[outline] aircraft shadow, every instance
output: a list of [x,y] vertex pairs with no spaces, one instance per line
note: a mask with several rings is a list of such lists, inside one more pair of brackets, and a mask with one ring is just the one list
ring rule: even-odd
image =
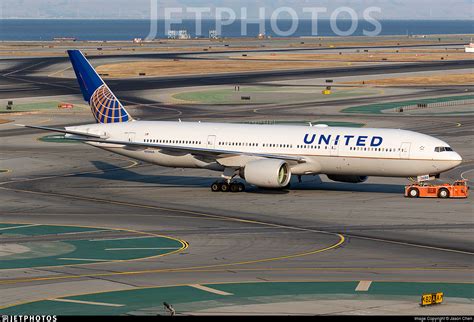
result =
[[[144,187],[143,184],[160,186],[164,185],[168,187],[209,187],[219,176],[215,178],[192,176],[182,176],[158,174],[156,175],[145,175],[126,169],[120,169],[113,171],[109,171],[117,167],[104,161],[91,161],[95,168],[104,172],[96,173],[82,174],[81,177],[97,178],[107,180],[131,182],[141,183],[140,187]],[[387,184],[363,183],[357,184],[321,181],[317,175],[309,180],[303,177],[303,182],[299,183],[294,176],[291,182],[291,190],[300,191],[307,191],[305,190],[320,191],[362,192],[373,193],[385,193],[402,194],[405,186],[396,184]],[[290,190],[283,190],[261,189],[247,185],[246,192],[250,193],[269,194],[286,194]]]
[[305,184],[304,182],[300,184],[298,183],[292,183],[291,188],[293,190],[318,190],[335,191],[358,192],[385,193],[403,194],[404,190],[404,186],[396,184],[386,184],[364,183],[357,183],[359,184],[352,183],[330,182],[325,182],[309,184]]
[[[82,174],[78,176],[84,177],[101,179],[120,182],[134,182],[142,184],[140,187],[149,187],[150,184],[158,186],[163,185],[181,187],[185,186],[196,187],[210,187],[210,186],[214,179],[210,179],[205,177],[189,176],[163,175],[165,174],[148,175],[142,174],[126,169],[117,169],[117,166],[101,161],[91,161],[95,168],[104,172]],[[131,187],[128,184],[127,187]]]

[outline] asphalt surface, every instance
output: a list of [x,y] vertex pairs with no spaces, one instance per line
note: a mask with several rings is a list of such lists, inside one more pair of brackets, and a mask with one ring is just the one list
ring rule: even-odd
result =
[[[125,229],[168,236],[185,241],[189,246],[178,254],[129,262],[106,262],[91,264],[0,270],[1,307],[30,301],[84,293],[152,286],[258,281],[340,281],[473,282],[473,204],[471,199],[457,200],[405,199],[402,194],[406,179],[370,178],[368,182],[359,185],[331,182],[324,176],[306,177],[301,184],[294,182],[290,191],[266,191],[250,187],[246,193],[211,193],[209,186],[220,174],[202,170],[185,170],[165,168],[136,162],[80,144],[38,143],[37,138],[43,135],[35,131],[15,128],[11,123],[0,125],[0,168],[12,171],[0,175],[0,222],[87,226]],[[442,175],[442,179],[449,181],[461,177],[474,179],[474,151],[473,146],[474,120],[472,116],[427,117],[372,116],[363,115],[343,116],[334,111],[333,120],[346,119],[356,122],[411,129],[447,140],[466,160],[460,167]],[[72,81],[27,76],[35,67],[29,68],[32,61],[28,60],[23,64],[27,69],[0,78],[1,85],[12,85],[16,79],[34,81],[35,94],[10,88],[0,95],[52,95],[75,92]],[[297,77],[388,72],[385,68],[397,72],[392,67],[363,67],[355,70],[332,70],[242,75],[239,80],[251,82]],[[112,82],[113,89],[130,91],[143,85],[153,88],[180,84],[186,86],[196,82],[194,78],[154,79]],[[193,111],[186,106],[176,108],[188,120],[207,118],[248,118],[248,111],[237,107],[228,114],[204,107]],[[14,122],[60,126],[72,122],[63,116],[24,115],[15,117]],[[404,71],[441,68],[465,68],[474,62],[445,62],[423,65],[406,66]],[[300,105],[281,107],[269,106],[266,117],[275,113],[275,108],[286,117],[297,114]],[[210,76],[198,79],[208,84],[235,83],[235,76]],[[74,124],[91,122],[88,116],[75,119]],[[0,239],[2,243],[14,243],[19,241]],[[263,116],[255,113],[256,120]],[[153,116],[152,109],[146,115]]]
[[[300,79],[322,77],[335,77],[361,75],[373,75],[389,73],[401,73],[425,71],[447,70],[473,68],[474,60],[461,60],[459,61],[447,61],[416,63],[387,63],[378,65],[312,69],[286,70],[206,75],[162,77],[150,77],[126,79],[119,80],[115,79],[108,80],[109,87],[119,95],[122,91],[127,91],[210,85],[237,84],[249,84],[277,80]],[[79,88],[75,79],[42,76],[41,72],[57,65],[61,66],[68,62],[67,58],[25,58],[16,60],[8,59],[0,60],[1,67],[0,82],[0,99],[24,97],[31,97],[74,94],[78,92]],[[179,53],[175,54],[150,54],[133,56],[134,59],[144,58],[151,59],[191,58],[186,54]],[[102,56],[98,58],[89,57],[92,66],[105,59],[123,59],[123,56]],[[211,53],[201,55],[208,55],[212,57]]]

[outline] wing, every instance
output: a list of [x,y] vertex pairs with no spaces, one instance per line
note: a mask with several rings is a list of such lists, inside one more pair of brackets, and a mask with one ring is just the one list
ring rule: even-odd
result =
[[299,156],[275,154],[244,152],[238,151],[203,148],[180,146],[166,144],[139,142],[132,142],[112,139],[106,136],[67,130],[39,126],[17,125],[23,127],[68,134],[68,139],[80,141],[88,143],[93,143],[124,146],[133,149],[143,149],[152,148],[159,149],[165,152],[184,154],[191,154],[197,156],[210,157],[216,160],[234,157],[246,156],[247,157],[258,157],[263,158],[278,159],[287,161],[291,161],[295,163],[302,163],[306,162],[303,156]]

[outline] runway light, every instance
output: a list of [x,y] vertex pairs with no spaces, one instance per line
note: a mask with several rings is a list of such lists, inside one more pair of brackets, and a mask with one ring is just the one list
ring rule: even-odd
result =
[[170,314],[170,316],[174,316],[176,312],[172,305],[167,303],[168,302],[163,302],[164,307],[166,312]]

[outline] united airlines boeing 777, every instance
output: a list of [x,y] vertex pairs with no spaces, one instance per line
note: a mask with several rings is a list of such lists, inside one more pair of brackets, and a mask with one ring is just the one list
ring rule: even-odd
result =
[[68,52],[84,98],[90,106],[96,123],[60,129],[36,126],[28,127],[63,133],[70,139],[78,140],[99,148],[135,159],[162,166],[180,168],[202,168],[222,172],[222,178],[211,185],[212,191],[243,191],[246,187],[233,179],[239,176],[250,184],[264,188],[283,188],[288,186],[292,175],[304,175],[325,174],[333,181],[357,183],[364,182],[370,176],[397,177],[410,177],[424,175],[436,176],[459,165],[463,160],[446,142],[430,136],[410,131],[395,129],[353,128],[318,126],[247,125],[220,123],[145,121],[134,120],[80,51],[72,50]]

